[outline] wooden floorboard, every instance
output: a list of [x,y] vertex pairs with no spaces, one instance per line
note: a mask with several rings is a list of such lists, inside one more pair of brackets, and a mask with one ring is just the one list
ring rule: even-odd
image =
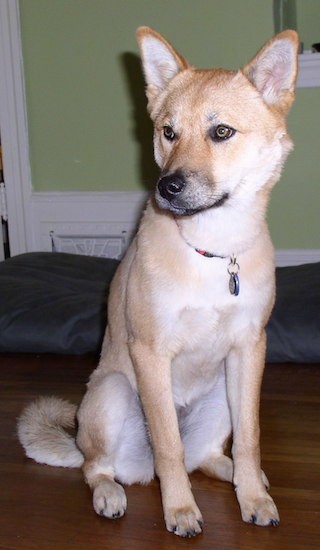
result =
[[111,521],[97,516],[92,509],[90,491],[83,481],[81,472],[39,465],[24,457],[15,434],[16,419],[24,405],[39,394],[55,394],[78,403],[85,389],[85,382],[96,363],[96,357],[72,357],[24,355],[0,355],[0,550],[98,550],[163,549],[272,550],[303,550],[320,549],[320,365],[268,365],[265,372],[261,405],[262,451],[263,466],[271,483],[271,494],[275,498],[281,517],[281,526],[265,528],[244,524],[241,520],[236,498],[230,485],[209,479],[199,473],[191,474],[191,480],[195,496],[204,518],[204,533],[187,541],[165,531],[163,520],[158,483],[154,481],[146,487],[136,485],[127,488],[128,508],[125,518]]

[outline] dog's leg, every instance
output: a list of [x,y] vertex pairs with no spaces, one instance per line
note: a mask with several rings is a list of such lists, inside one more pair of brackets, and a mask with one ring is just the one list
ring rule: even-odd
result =
[[233,463],[232,459],[228,457],[223,454],[213,454],[202,464],[201,464],[199,469],[206,475],[223,481],[232,482],[233,480]]
[[[199,469],[206,475],[220,480],[229,482],[233,483],[234,469],[233,460],[226,455],[217,453],[218,454],[212,454],[205,462],[201,464]],[[261,475],[262,481],[267,490],[269,488],[269,482],[263,470],[261,470]]]
[[233,432],[233,444],[232,451],[234,463],[234,476],[233,480],[242,515],[244,521],[261,525],[278,525],[279,517],[275,504],[267,492],[261,475],[259,439],[260,432],[259,427],[259,407],[261,383],[264,366],[266,339],[264,331],[259,340],[251,343],[247,342],[240,348],[234,348],[227,358],[227,386],[232,418]]
[[130,348],[136,371],[139,391],[151,435],[155,461],[155,468],[160,481],[165,522],[168,530],[183,537],[191,537],[201,532],[202,516],[196,504],[190,486],[190,482],[184,464],[184,451],[180,436],[177,416],[173,400],[171,384],[171,361],[163,355],[155,354],[148,346],[135,341]]
[[125,513],[127,502],[123,487],[114,480],[116,475],[115,464],[117,449],[120,443],[121,433],[128,413],[133,391],[124,375],[117,373],[111,373],[102,378],[96,380],[93,378],[89,384],[88,390],[81,404],[78,414],[79,429],[77,439],[77,443],[85,457],[83,468],[85,478],[93,493],[93,505],[96,513],[112,519],[120,517]]

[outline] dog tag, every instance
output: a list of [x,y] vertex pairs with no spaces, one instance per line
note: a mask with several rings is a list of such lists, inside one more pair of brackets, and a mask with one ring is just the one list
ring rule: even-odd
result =
[[239,295],[240,287],[240,283],[238,274],[240,270],[239,264],[238,264],[235,256],[233,255],[230,260],[230,263],[228,267],[228,272],[230,276],[229,281],[229,290],[231,294],[232,295],[237,296]]
[[231,295],[237,296],[239,295],[240,287],[240,283],[239,278],[237,273],[231,273],[230,275],[229,284],[229,288]]

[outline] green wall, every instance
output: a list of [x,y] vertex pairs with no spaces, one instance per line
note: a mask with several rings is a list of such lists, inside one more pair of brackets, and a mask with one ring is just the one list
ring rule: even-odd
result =
[[[274,32],[271,0],[84,0],[20,0],[20,9],[27,103],[32,179],[35,191],[69,191],[136,190],[152,188],[157,172],[152,159],[152,129],[145,110],[144,88],[134,30],[141,24],[153,26],[167,37],[191,63],[201,67],[216,66],[237,68],[253,56],[255,52]],[[320,244],[317,218],[320,199],[318,138],[320,89],[299,90],[297,100],[289,121],[290,132],[297,146],[287,165],[281,182],[275,190],[270,211],[271,231],[277,248],[318,248]],[[320,0],[297,0],[298,25],[304,27],[302,39],[307,47],[319,38],[314,38],[316,13],[320,16]],[[301,3],[310,5],[305,14]]]

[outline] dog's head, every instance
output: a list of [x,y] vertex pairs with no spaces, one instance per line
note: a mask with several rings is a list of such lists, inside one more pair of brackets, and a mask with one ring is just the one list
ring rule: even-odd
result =
[[189,215],[211,208],[220,208],[241,194],[253,194],[265,187],[271,188],[279,177],[282,165],[292,145],[286,130],[285,117],[293,101],[297,67],[298,35],[293,31],[285,31],[277,35],[264,46],[252,60],[239,71],[227,71],[222,69],[196,70],[158,33],[147,27],[140,27],[137,32],[147,86],[148,108],[154,124],[154,145],[155,159],[161,170],[155,197],[159,207],[181,215]]

